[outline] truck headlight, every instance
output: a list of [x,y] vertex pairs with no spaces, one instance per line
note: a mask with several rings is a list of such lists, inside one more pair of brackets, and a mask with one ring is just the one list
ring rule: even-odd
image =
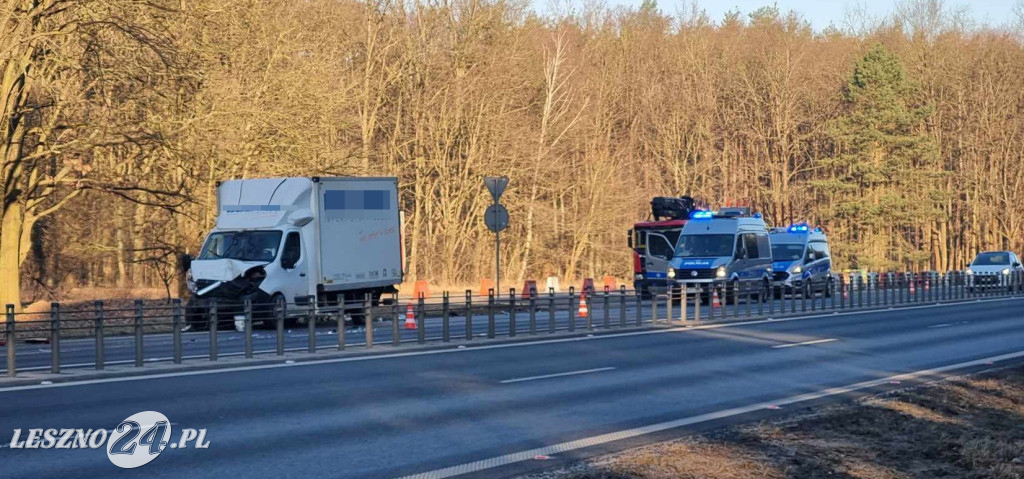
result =
[[192,275],[190,268],[186,273],[185,278],[186,288],[190,293],[194,294],[196,291],[196,283]]
[[726,274],[726,269],[724,266],[720,266],[716,271],[716,278],[725,278]]
[[676,277],[676,273],[674,269],[675,268],[668,268],[667,272],[667,276],[669,279],[673,279]]

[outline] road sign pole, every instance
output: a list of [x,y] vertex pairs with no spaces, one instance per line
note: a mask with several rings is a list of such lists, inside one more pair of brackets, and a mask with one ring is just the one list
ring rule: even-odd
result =
[[501,291],[500,274],[500,231],[495,233],[496,243],[495,251],[496,257],[495,282],[496,286],[496,291]]

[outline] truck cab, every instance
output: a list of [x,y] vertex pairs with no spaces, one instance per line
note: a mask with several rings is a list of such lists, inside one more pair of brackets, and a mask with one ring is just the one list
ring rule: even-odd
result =
[[773,289],[778,298],[787,293],[798,293],[808,297],[819,291],[828,298],[834,290],[834,280],[832,275],[830,251],[826,235],[820,227],[812,228],[806,223],[797,223],[784,228],[774,228],[769,232],[772,248]]
[[691,196],[680,197],[654,197],[651,202],[651,220],[635,223],[629,234],[628,244],[632,250],[633,261],[634,289],[645,299],[654,295],[666,293],[668,286],[667,272],[678,238],[690,215],[696,206],[696,202]]
[[682,230],[669,266],[668,276],[676,291],[688,287],[705,295],[710,291],[712,286],[719,288],[741,282],[757,282],[759,299],[766,298],[771,276],[771,245],[765,223],[759,214],[751,214],[749,208],[722,208],[718,212],[706,211],[696,211],[691,215],[691,219]]

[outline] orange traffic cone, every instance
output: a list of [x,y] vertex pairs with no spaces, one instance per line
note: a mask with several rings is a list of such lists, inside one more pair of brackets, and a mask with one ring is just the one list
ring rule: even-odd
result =
[[712,303],[712,307],[715,308],[720,308],[721,304],[717,290],[718,289],[714,289],[713,292]]
[[578,317],[583,318],[588,317],[589,313],[588,306],[586,300],[586,292],[581,293],[579,306],[578,311]]
[[405,316],[405,329],[417,329],[417,323],[414,312],[413,305],[409,303]]

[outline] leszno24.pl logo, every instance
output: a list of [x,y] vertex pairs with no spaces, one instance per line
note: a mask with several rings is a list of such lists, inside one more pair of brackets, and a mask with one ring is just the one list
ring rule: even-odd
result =
[[112,430],[96,429],[27,429],[23,436],[22,429],[15,429],[9,447],[13,449],[106,449],[107,456],[114,465],[123,468],[136,468],[147,464],[155,459],[167,448],[176,449],[187,449],[192,442],[192,448],[205,449],[211,445],[206,437],[207,429],[182,429],[177,441],[172,441],[172,425],[166,416],[156,411],[143,411],[126,418]]

